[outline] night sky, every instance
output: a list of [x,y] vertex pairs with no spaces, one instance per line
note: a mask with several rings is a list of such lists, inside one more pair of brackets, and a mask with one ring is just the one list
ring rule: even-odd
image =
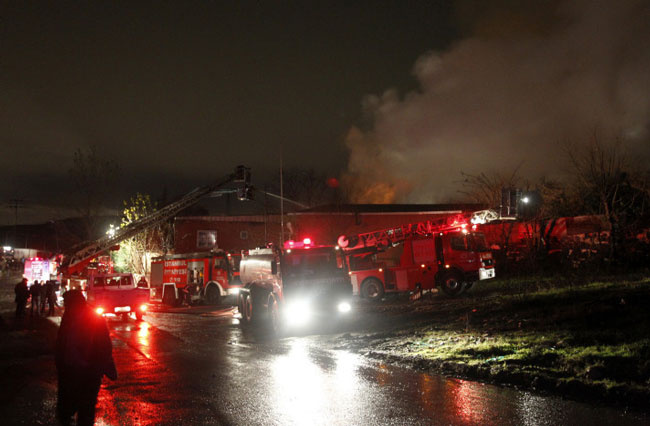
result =
[[[74,196],[68,174],[74,150],[94,146],[107,158],[114,160],[122,170],[115,197],[122,200],[138,190],[157,196],[165,189],[175,196],[227,173],[237,164],[252,166],[255,184],[264,185],[279,167],[281,149],[285,166],[311,168],[360,187],[356,201],[378,201],[363,197],[363,186],[385,185],[390,196],[379,201],[422,202],[448,202],[459,170],[474,172],[520,164],[530,151],[537,152],[568,138],[579,139],[595,128],[630,136],[634,150],[647,154],[650,37],[647,1],[597,2],[522,2],[502,0],[486,5],[481,1],[363,2],[217,2],[213,1],[97,2],[80,3],[1,1],[0,36],[2,56],[0,68],[1,190],[0,225],[14,223],[8,200],[22,198],[21,223],[68,216]],[[531,174],[545,173],[545,166],[558,162],[550,159],[527,163]]]

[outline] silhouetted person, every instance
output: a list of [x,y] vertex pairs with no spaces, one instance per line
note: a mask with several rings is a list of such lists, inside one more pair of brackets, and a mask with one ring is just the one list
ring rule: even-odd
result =
[[42,286],[36,279],[30,288],[31,300],[30,316],[33,316],[35,311],[37,316],[39,315]]
[[117,379],[117,374],[112,356],[112,345],[106,323],[102,316],[96,314],[86,303],[84,296],[80,290],[72,290],[64,293],[64,304],[65,310],[57,336],[55,358],[58,376],[57,418],[62,425],[70,425],[76,412],[78,426],[94,425],[96,402],[103,374],[113,380]]
[[45,311],[45,306],[47,302],[47,291],[48,283],[51,281],[48,281],[41,285],[41,292],[40,309],[41,315],[43,315]]
[[20,318],[24,317],[26,309],[26,305],[29,298],[30,293],[27,284],[27,278],[23,278],[15,287],[16,318]]
[[55,307],[57,306],[56,287],[55,281],[51,280],[46,283],[45,290],[45,298],[47,301],[49,308],[47,316],[55,316]]

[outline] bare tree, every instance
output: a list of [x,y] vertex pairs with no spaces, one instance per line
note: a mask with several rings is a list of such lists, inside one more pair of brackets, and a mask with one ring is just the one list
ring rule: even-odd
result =
[[73,153],[73,165],[69,170],[69,175],[80,198],[76,208],[84,220],[86,231],[86,239],[93,239],[99,217],[105,210],[105,204],[106,194],[113,193],[112,188],[119,173],[119,167],[113,160],[102,158],[97,151],[96,147],[92,146],[84,150],[80,148]]
[[611,227],[610,236],[610,258],[617,258],[619,247],[628,235],[633,234],[647,217],[650,204],[650,196],[648,184],[648,175],[641,172],[631,163],[624,150],[624,141],[619,138],[610,143],[602,143],[595,132],[590,142],[582,147],[571,146],[567,151],[572,167],[573,179],[572,185],[573,199],[584,213],[602,215]]
[[[133,237],[123,241],[120,245],[120,250],[113,254],[117,269],[124,272],[129,272],[148,277],[150,274],[150,263],[153,256],[160,255],[165,251],[167,240],[171,231],[167,222],[149,229],[144,230]],[[128,201],[124,201],[124,208],[121,226],[124,227],[141,218],[153,213],[156,209],[155,203],[152,202],[150,196],[138,193]]]

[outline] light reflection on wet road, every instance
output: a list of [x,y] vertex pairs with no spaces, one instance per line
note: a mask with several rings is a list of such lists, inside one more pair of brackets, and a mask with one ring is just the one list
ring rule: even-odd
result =
[[373,424],[418,425],[464,425],[487,424],[509,425],[648,424],[648,418],[625,413],[611,408],[600,407],[473,382],[425,374],[379,363],[346,351],[325,349],[321,338],[317,336],[285,338],[279,341],[260,342],[239,327],[231,312],[226,310],[210,315],[191,315],[156,313],[148,314],[143,323],[109,320],[114,343],[114,353],[120,377],[114,384],[105,380],[106,387],[100,393],[98,425],[160,424],[325,425]]

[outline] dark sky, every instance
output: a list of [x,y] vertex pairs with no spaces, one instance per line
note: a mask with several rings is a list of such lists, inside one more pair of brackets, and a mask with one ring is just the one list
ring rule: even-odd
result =
[[650,151],[650,0],[512,0],[283,2],[170,1],[0,2],[0,174],[0,225],[14,222],[8,200],[25,199],[19,221],[26,222],[70,215],[75,195],[67,175],[75,149],[93,146],[123,169],[111,200],[118,209],[119,201],[140,190],[156,197],[165,189],[174,196],[226,174],[238,163],[252,167],[255,185],[265,186],[279,166],[281,148],[286,168],[312,168],[328,176],[339,176],[354,202],[454,202],[462,173],[519,173],[527,179],[561,179],[566,170],[566,147],[588,143],[596,135],[604,144],[619,139],[627,155],[647,170]]
[[[450,1],[394,2],[260,2],[180,1],[130,2],[96,1],[83,3],[2,1],[1,13],[0,119],[2,146],[0,158],[1,181],[0,202],[18,198],[26,200],[21,217],[42,216],[43,205],[69,200],[70,182],[67,176],[75,149],[95,145],[103,155],[116,161],[122,169],[124,197],[137,189],[158,195],[166,185],[172,193],[182,193],[197,184],[205,184],[241,163],[252,167],[257,183],[279,165],[281,146],[286,167],[308,167],[337,177],[347,166],[348,152],[343,141],[350,126],[363,124],[361,103],[364,96],[394,86],[406,91],[416,86],[410,70],[418,56],[431,49],[443,49],[457,34]],[[13,223],[11,212],[5,207],[2,222]],[[46,209],[55,215],[64,213],[62,209]]]

